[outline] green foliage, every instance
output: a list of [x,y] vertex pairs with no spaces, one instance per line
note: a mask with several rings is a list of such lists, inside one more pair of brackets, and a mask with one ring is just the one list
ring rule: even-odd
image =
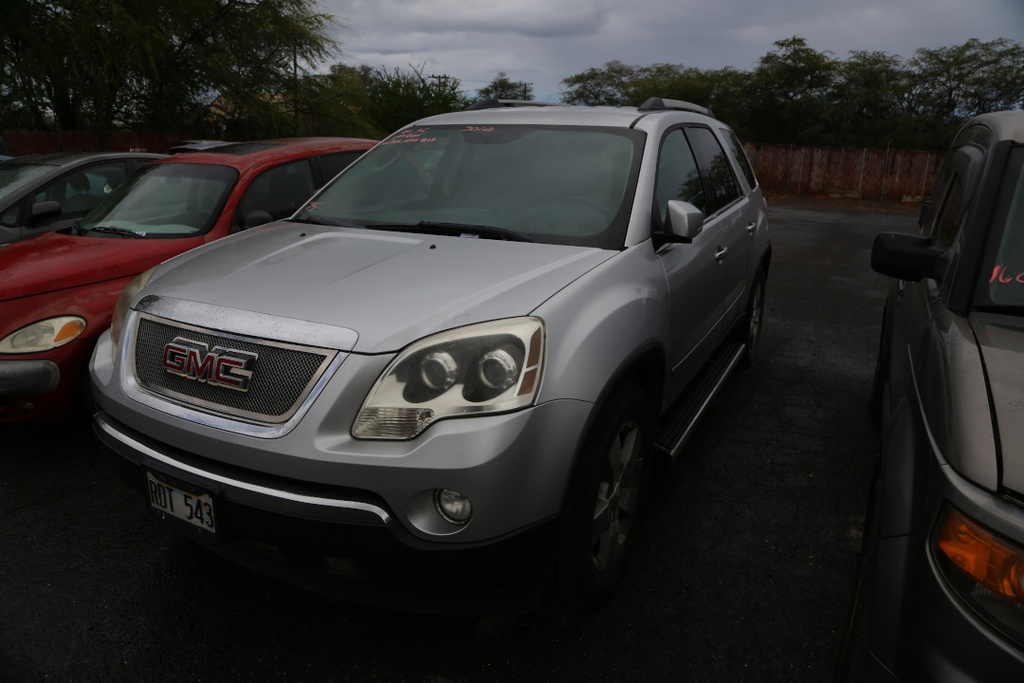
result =
[[846,60],[812,49],[803,38],[796,36],[776,42],[751,73],[729,69],[706,71],[667,63],[641,67],[610,60],[603,68],[592,68],[562,80],[562,102],[581,105],[637,105],[652,96],[682,99],[709,106],[719,118],[730,123],[745,140],[785,144],[891,147],[911,149],[943,149],[957,128],[970,116],[989,111],[1024,108],[1024,47],[1008,38],[989,42],[971,40],[961,46],[917,51],[909,61],[883,52],[852,51]]
[[155,130],[190,129],[198,133],[237,136],[295,133],[296,118],[298,83],[312,65],[325,60],[336,46],[326,33],[332,18],[315,11],[317,0],[13,0],[5,0],[5,21],[0,32],[0,119],[4,124],[32,122],[36,127],[89,128],[99,131],[122,125]]
[[519,100],[532,101],[534,97],[532,84],[524,81],[511,81],[505,72],[499,72],[497,76],[491,83],[477,91],[478,98],[483,99],[493,98],[498,99]]
[[446,75],[424,76],[422,68],[411,67],[408,71],[396,68],[390,71],[380,68],[373,70],[362,68],[361,74],[367,97],[366,104],[367,115],[385,135],[403,127],[413,121],[431,115],[464,109],[470,102],[461,91],[459,80]]
[[[457,77],[424,74],[423,67],[406,70],[334,65],[324,74],[322,67],[339,46],[328,36],[334,19],[317,11],[318,0],[5,0],[0,30],[0,128],[89,129],[98,135],[113,128],[181,132],[193,137],[243,139],[297,135],[383,136],[425,116],[465,108],[470,102]],[[655,95],[707,105],[746,140],[769,143],[943,149],[961,122],[980,112],[1024,108],[1024,47],[1012,40],[970,41],[954,47],[917,50],[909,60],[882,52],[852,51],[846,59],[812,49],[804,38],[796,36],[775,42],[753,71],[703,70],[665,62],[639,67],[614,60],[563,79],[561,100],[569,105],[637,105]],[[532,100],[533,85],[501,73],[476,96]]]
[[371,117],[371,104],[359,70],[339,64],[332,67],[327,75],[307,75],[301,79],[295,101],[299,103],[298,116],[301,135],[347,136],[373,138],[378,138],[387,133]]
[[605,63],[603,70],[592,67],[585,71],[562,80],[563,90],[561,100],[566,104],[598,106],[600,105],[621,106],[629,103],[629,91],[630,85],[637,75],[638,67],[628,66],[616,60]]

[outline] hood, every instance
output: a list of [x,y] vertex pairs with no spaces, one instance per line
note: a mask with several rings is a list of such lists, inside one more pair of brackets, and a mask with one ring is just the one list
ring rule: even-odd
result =
[[475,322],[529,314],[538,305],[589,270],[617,253],[600,249],[429,235],[415,235],[375,230],[328,228],[282,223],[249,231],[185,254],[151,280],[144,293],[340,327],[355,331],[359,336],[353,351],[363,353],[389,353],[432,333]]
[[202,238],[174,239],[136,239],[87,237],[51,232],[8,245],[0,247],[0,301],[38,295],[136,275],[178,253],[202,243]]
[[1002,462],[1002,484],[1010,489],[1024,495],[1024,319],[1018,327],[971,320],[981,351],[987,376],[997,431],[998,446]]

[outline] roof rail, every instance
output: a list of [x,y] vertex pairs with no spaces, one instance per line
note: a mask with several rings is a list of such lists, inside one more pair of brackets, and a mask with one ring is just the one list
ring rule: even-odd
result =
[[680,100],[651,97],[642,104],[638,109],[640,111],[652,111],[669,110],[686,111],[705,115],[710,117],[714,116],[710,108]]
[[487,98],[476,101],[465,110],[477,110],[494,108],[509,107],[540,106],[556,106],[556,103],[544,102],[529,100],[517,100],[505,99]]

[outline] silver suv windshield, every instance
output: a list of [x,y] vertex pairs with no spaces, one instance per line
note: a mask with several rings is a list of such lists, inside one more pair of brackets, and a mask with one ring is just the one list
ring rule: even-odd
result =
[[200,234],[210,229],[219,215],[225,201],[238,176],[237,171],[227,166],[187,163],[166,163],[146,166],[113,191],[109,196],[82,219],[79,226],[80,231],[87,234],[147,237],[152,236],[176,237]]
[[397,230],[408,230],[608,248],[622,248],[643,145],[642,132],[616,128],[521,125],[458,126],[410,127],[390,137],[362,157],[295,216],[298,221]]

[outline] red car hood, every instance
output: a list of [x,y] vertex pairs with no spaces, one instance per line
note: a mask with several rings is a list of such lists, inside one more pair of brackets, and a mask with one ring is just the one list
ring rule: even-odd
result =
[[157,264],[188,249],[201,245],[203,241],[201,237],[182,239],[146,239],[85,237],[54,233],[49,233],[0,248],[0,301],[42,294],[136,275]]

